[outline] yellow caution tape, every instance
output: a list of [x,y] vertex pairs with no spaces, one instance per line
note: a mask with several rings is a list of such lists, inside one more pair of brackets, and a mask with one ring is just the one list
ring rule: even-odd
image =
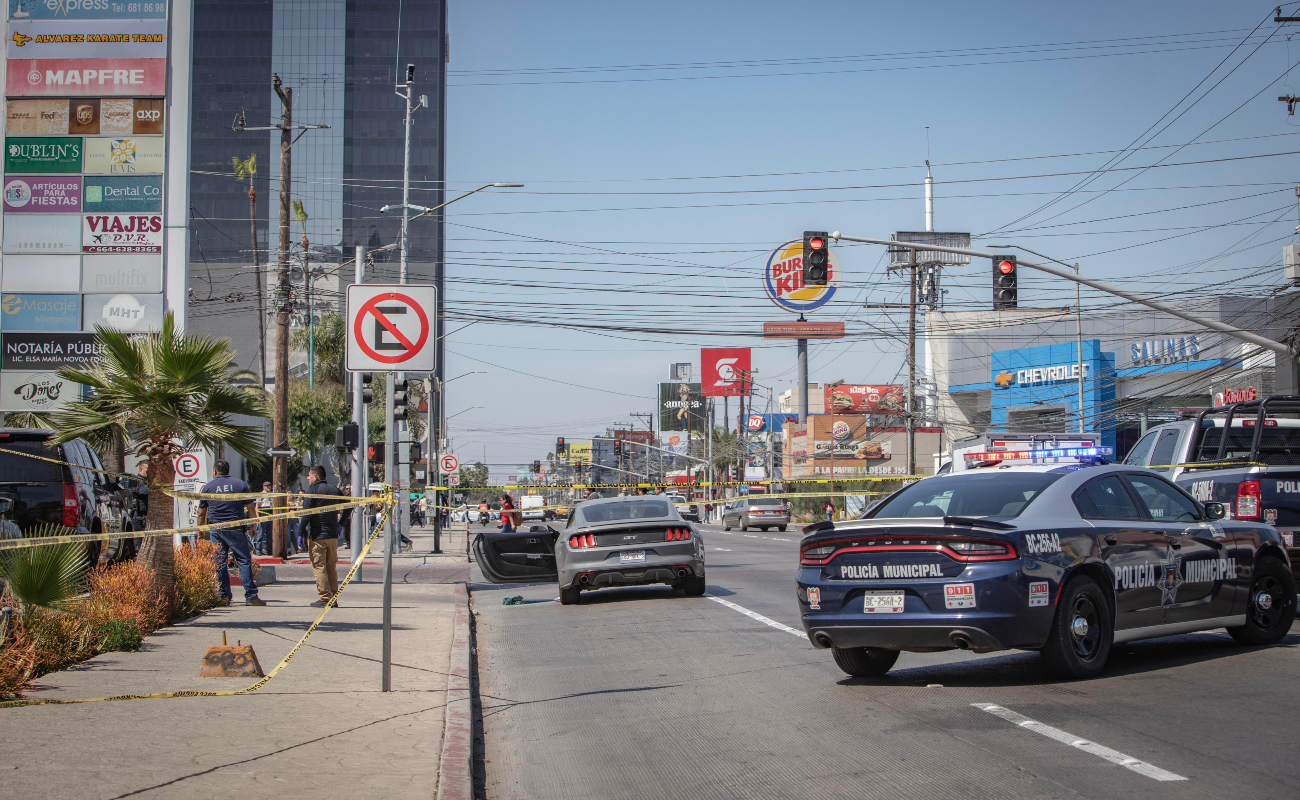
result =
[[96,698],[68,699],[28,699],[0,702],[0,708],[11,708],[42,705],[59,705],[146,699],[163,699],[193,697],[219,697],[245,695],[259,690],[277,676],[289,663],[319,626],[329,611],[333,609],[338,598],[354,577],[374,542],[382,530],[392,508],[390,491],[384,500],[388,505],[384,515],[374,530],[335,593],[330,599],[312,624],[289,652],[270,672],[253,684],[243,689],[219,691],[185,690],[173,692],[113,696]]

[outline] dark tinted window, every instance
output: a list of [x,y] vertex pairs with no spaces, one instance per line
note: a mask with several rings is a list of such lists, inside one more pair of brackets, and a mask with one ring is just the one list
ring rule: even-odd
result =
[[1017,516],[1045,489],[1063,476],[1050,473],[1010,473],[990,470],[986,472],[966,472],[949,476],[938,476],[919,481],[886,501],[872,514],[873,518],[936,517],[950,516],[1001,517],[1008,518]]
[[1087,497],[1086,502],[1079,502],[1076,497],[1076,506],[1082,515],[1093,518],[1108,519],[1140,519],[1141,515],[1118,476],[1111,475],[1092,482],[1085,486],[1078,494]]
[[1199,511],[1193,501],[1177,489],[1159,478],[1149,475],[1134,474],[1125,476],[1136,491],[1154,521],[1163,522],[1193,522],[1200,518]]
[[1181,432],[1177,429],[1167,429],[1160,432],[1160,437],[1152,451],[1152,455],[1149,464],[1154,468],[1167,467],[1174,464],[1177,457],[1175,452]]
[[784,500],[779,498],[763,498],[751,498],[749,502],[751,506],[777,506],[784,505]]
[[662,500],[632,500],[632,501],[583,506],[579,510],[585,523],[600,523],[630,520],[665,518],[671,516],[670,504]]
[[[61,483],[63,479],[61,469],[59,465],[7,452],[0,452],[0,484],[8,482],[22,482]],[[47,448],[43,441],[21,440],[16,441],[0,439],[0,448],[51,458],[59,458],[59,450]]]

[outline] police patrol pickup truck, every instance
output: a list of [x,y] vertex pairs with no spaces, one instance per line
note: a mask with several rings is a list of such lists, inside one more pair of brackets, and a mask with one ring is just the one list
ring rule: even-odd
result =
[[1192,418],[1153,427],[1137,443],[1124,461],[1125,465],[1149,467],[1181,485],[1199,501],[1224,503],[1229,519],[1257,521],[1278,528],[1293,564],[1300,558],[1300,396],[1276,396],[1204,410]]

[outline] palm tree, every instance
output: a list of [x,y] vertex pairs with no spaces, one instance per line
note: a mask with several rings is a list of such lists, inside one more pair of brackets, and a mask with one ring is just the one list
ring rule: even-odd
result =
[[[172,312],[166,313],[161,329],[131,336],[99,325],[95,328],[103,351],[89,370],[62,368],[58,373],[61,378],[90,387],[91,396],[72,402],[53,415],[57,443],[83,437],[93,444],[115,435],[133,444],[135,453],[149,461],[146,477],[152,487],[170,487],[174,481],[173,462],[186,448],[229,448],[255,464],[263,458],[260,428],[235,424],[231,417],[238,415],[266,418],[270,413],[262,392],[232,382],[235,364],[229,341],[179,332]],[[156,587],[165,595],[169,608],[174,598],[172,544],[167,536],[145,538],[136,560],[153,572]],[[147,526],[151,531],[173,526],[173,499],[161,491],[153,491],[148,506]]]
[[257,172],[256,154],[250,154],[247,160],[241,160],[237,157],[232,157],[232,164],[236,178],[241,181],[247,179],[249,183],[248,193],[250,206],[250,232],[252,247],[254,275],[257,288],[258,305],[259,347],[258,375],[261,383],[265,385],[265,343],[266,321],[264,303],[264,283],[260,270],[257,230],[256,223],[256,191],[253,183]]

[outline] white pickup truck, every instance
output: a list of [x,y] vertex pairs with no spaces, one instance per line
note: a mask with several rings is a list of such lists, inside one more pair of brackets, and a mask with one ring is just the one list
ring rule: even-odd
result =
[[542,496],[534,495],[526,495],[520,498],[520,508],[523,520],[548,521],[553,518],[553,512],[547,508],[545,500]]

